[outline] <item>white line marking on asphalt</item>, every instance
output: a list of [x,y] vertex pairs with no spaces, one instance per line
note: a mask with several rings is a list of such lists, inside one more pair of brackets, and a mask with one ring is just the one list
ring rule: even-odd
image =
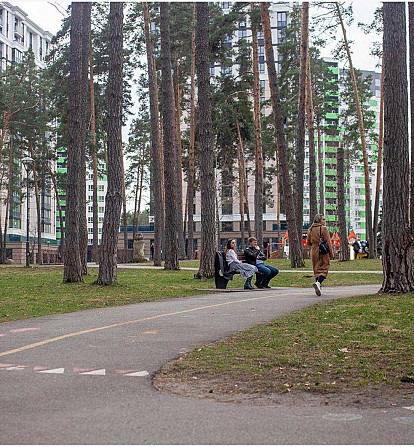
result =
[[414,425],[414,418],[408,417],[397,417],[392,419],[398,423],[400,423],[406,425]]
[[12,367],[6,368],[6,370],[11,371],[20,371],[28,368],[28,366],[14,366]]
[[106,370],[104,369],[98,369],[100,370],[89,371],[80,373],[80,375],[102,375],[100,376],[106,375]]
[[139,377],[144,377],[149,375],[150,374],[146,371],[140,371],[132,373],[124,374],[124,376]]
[[65,368],[55,368],[57,369],[46,370],[40,371],[36,371],[39,373],[58,374],[64,374]]
[[357,414],[347,413],[330,413],[326,415],[323,415],[322,418],[326,420],[336,421],[340,422],[341,421],[350,421],[362,419],[362,416]]
[[402,407],[405,409],[409,410],[414,411],[414,406],[410,406],[412,407]]

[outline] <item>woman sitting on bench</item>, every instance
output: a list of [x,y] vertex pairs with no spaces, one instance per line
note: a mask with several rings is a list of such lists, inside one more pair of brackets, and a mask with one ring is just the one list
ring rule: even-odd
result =
[[259,270],[255,266],[248,264],[240,262],[235,251],[236,245],[236,239],[228,239],[226,244],[225,253],[227,262],[231,271],[239,273],[242,278],[247,279],[244,285],[244,289],[254,289],[251,283],[252,276]]

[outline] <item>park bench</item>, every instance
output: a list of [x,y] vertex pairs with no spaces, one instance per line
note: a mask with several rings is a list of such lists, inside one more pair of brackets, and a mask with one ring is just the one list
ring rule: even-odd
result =
[[[225,252],[216,252],[214,265],[215,269],[215,281],[216,289],[226,289],[227,287],[228,281],[232,280],[234,275],[240,273],[235,271],[230,270],[230,268],[226,260]],[[237,254],[238,258],[241,262],[245,262],[244,252],[238,252]],[[260,274],[259,272],[255,275]]]

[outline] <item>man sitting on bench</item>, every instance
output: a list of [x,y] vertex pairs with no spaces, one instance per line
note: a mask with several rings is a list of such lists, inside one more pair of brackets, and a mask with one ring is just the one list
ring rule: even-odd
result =
[[264,262],[267,259],[263,252],[260,251],[260,247],[257,246],[257,239],[253,237],[248,238],[248,247],[244,251],[245,258],[245,262],[252,265],[255,265],[259,271],[260,275],[256,275],[256,287],[260,289],[267,288],[271,288],[269,285],[270,280],[276,276],[280,272],[277,268],[270,265],[265,265]]

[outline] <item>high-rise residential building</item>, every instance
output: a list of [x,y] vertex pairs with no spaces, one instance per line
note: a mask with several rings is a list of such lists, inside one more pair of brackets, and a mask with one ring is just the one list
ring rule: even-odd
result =
[[[6,2],[0,2],[0,72],[4,71],[9,64],[22,62],[24,53],[31,49],[35,57],[35,62],[39,69],[45,68],[45,58],[50,49],[52,34],[35,24],[21,8]],[[6,258],[13,259],[14,262],[24,262],[25,257],[26,227],[26,197],[24,188],[22,201],[17,193],[11,200],[9,210],[9,225],[6,248]],[[50,182],[45,182],[40,192],[42,237],[42,244],[44,248],[44,257],[46,262],[55,256],[49,248],[56,246],[55,219],[55,201]],[[30,196],[30,210],[29,239],[32,249],[32,253],[36,255],[37,227],[36,202],[32,190]],[[0,215],[3,220],[6,208],[2,199],[0,205]],[[21,164],[19,184],[24,180],[25,176],[24,168]],[[0,193],[1,199],[6,198],[4,189]],[[6,140],[11,137],[6,135]]]

